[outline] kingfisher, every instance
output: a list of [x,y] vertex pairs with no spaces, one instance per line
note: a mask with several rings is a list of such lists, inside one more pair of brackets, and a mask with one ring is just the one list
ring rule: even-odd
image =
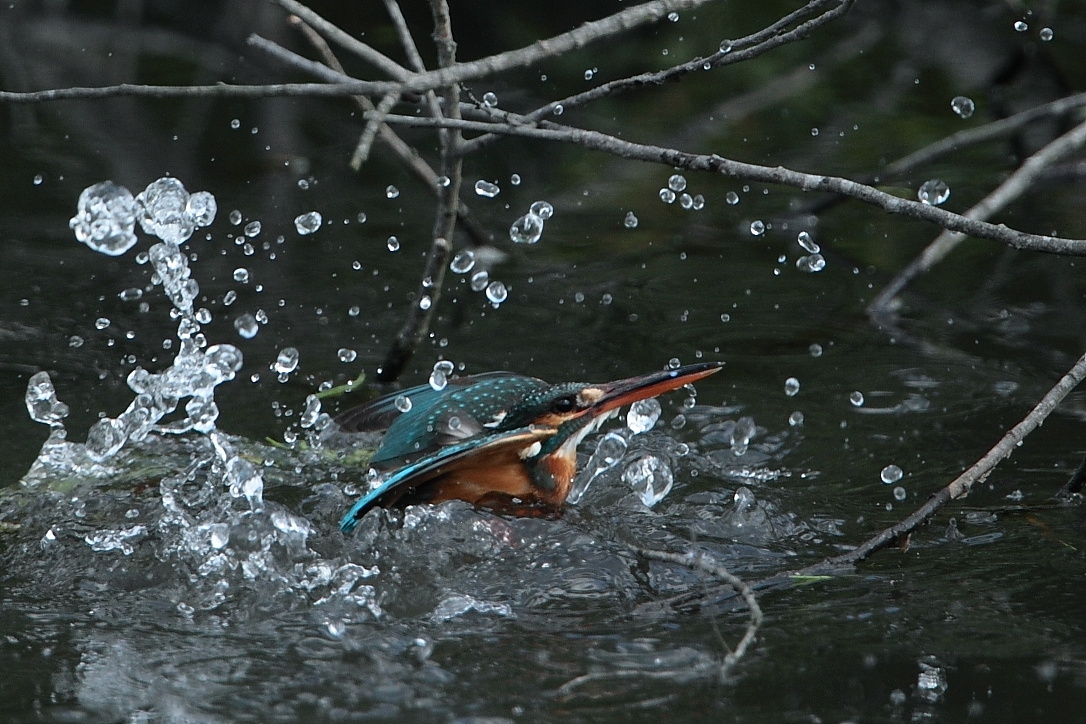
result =
[[342,431],[350,433],[387,431],[369,465],[388,476],[352,506],[339,524],[343,533],[350,533],[369,508],[460,499],[478,506],[524,515],[556,512],[564,505],[576,473],[576,446],[627,404],[659,395],[719,372],[724,363],[708,361],[599,384],[570,382],[551,384],[540,379],[508,372],[492,372],[451,379],[441,390],[427,384],[389,394],[340,414],[335,421]]

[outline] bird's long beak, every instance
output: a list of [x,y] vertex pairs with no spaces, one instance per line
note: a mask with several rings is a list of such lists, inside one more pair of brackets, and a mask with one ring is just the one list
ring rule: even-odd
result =
[[598,397],[585,412],[594,418],[631,403],[644,399],[651,398],[704,378],[717,372],[723,367],[724,362],[704,362],[685,366],[674,369],[659,371],[588,387],[581,394],[585,396],[598,395]]

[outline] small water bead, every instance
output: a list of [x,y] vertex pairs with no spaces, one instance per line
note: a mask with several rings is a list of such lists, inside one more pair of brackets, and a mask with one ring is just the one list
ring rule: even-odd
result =
[[481,270],[472,275],[470,282],[471,289],[477,292],[484,291],[489,283],[489,273],[485,270]]
[[1054,36],[1053,30],[1049,27],[1044,27],[1039,32],[1039,36],[1040,40],[1044,42],[1048,42],[1052,40]]
[[533,244],[538,242],[542,235],[544,223],[542,218],[536,214],[532,213],[528,213],[515,221],[510,228],[509,237],[514,243],[525,244]]
[[544,221],[548,220],[553,217],[554,210],[553,206],[547,201],[535,201],[530,207],[530,213],[535,215]]
[[91,186],[83,190],[79,197],[76,215],[70,219],[69,224],[77,240],[94,250],[112,256],[122,255],[137,242],[134,230],[138,209],[137,202],[129,190],[110,181],[106,181]]
[[811,129],[811,135],[814,136],[818,136],[819,134],[819,130],[816,126]]
[[230,306],[236,301],[237,297],[237,293],[233,290],[228,290],[225,294],[223,300],[224,306]]
[[348,309],[348,315],[351,317],[357,317],[360,313],[360,307],[356,305],[353,306]]
[[510,184],[514,186],[519,186],[522,180],[519,174],[513,173],[510,178]]
[[659,192],[659,197],[664,203],[668,204],[672,204],[676,200],[676,196],[675,192],[668,188],[662,188]]
[[726,203],[730,205],[736,205],[740,202],[740,198],[737,193],[733,191],[728,191],[725,197]]
[[483,180],[477,180],[474,186],[476,194],[485,198],[492,198],[496,196],[500,193],[500,188],[496,184]]
[[77,335],[73,335],[69,340],[68,345],[71,348],[77,348],[82,347],[85,341],[81,336]]
[[692,203],[692,208],[695,210],[700,210],[704,208],[705,202],[704,195],[698,194],[693,196]]
[[676,357],[670,359],[667,364],[667,369],[673,370],[678,369],[681,365],[681,361]]
[[820,344],[816,343],[812,343],[809,347],[809,352],[812,357],[820,357],[823,353],[823,348]]
[[44,179],[40,173],[34,176],[32,181],[33,185],[37,186],[42,184]]
[[648,507],[652,507],[667,495],[673,487],[674,478],[670,466],[662,459],[653,455],[647,455],[631,463],[625,470],[623,474],[623,481],[633,489],[640,497],[642,502]]
[[677,193],[685,190],[687,186],[687,181],[683,175],[675,174],[669,177],[667,185],[671,190]]
[[678,22],[679,18],[679,13],[675,12],[671,12],[667,15],[667,19],[671,22]]
[[500,281],[493,281],[486,287],[486,295],[489,301],[496,305],[503,303],[508,298],[508,292],[504,284]]
[[880,474],[880,478],[883,483],[889,485],[893,484],[901,480],[904,474],[902,469],[894,463],[883,468]]
[[765,231],[765,224],[760,220],[754,220],[750,225],[750,233],[755,236],[761,236]]
[[319,212],[313,211],[299,215],[294,219],[295,227],[299,235],[308,235],[317,231],[321,226],[323,219]]
[[354,362],[357,357],[357,353],[355,350],[348,348],[340,348],[337,352],[337,356],[340,361],[344,363]]
[[726,323],[731,321],[731,319],[730,314],[726,313],[722,313],[720,317],[721,322]]
[[258,309],[255,315],[255,319],[261,324],[268,324],[268,317],[266,313],[263,309]]
[[118,298],[124,301],[132,301],[139,300],[143,295],[143,290],[139,288],[134,287],[123,290],[118,294]]
[[904,501],[907,497],[907,492],[903,486],[898,486],[893,489],[893,495],[896,501]]
[[396,236],[390,236],[387,240],[386,244],[387,248],[390,252],[397,252],[400,248],[400,242]]
[[810,254],[812,255],[799,257],[796,262],[796,266],[800,271],[810,273],[816,273],[823,270],[826,266],[826,262],[824,258],[821,254]]
[[195,316],[196,321],[202,325],[209,324],[213,318],[209,309],[205,308],[201,308],[196,311]]
[[955,96],[951,102],[951,107],[954,113],[963,119],[967,119],[973,115],[975,108],[975,104],[970,98],[963,96]]
[[640,434],[653,428],[661,415],[662,409],[658,400],[654,398],[648,398],[632,403],[626,417],[627,426],[633,434]]
[[450,360],[438,360],[433,366],[433,371],[438,372],[448,377],[452,375],[455,369],[455,364]]
[[686,193],[682,193],[679,199],[679,203],[681,207],[685,210],[690,210],[693,205],[693,200],[691,196]]
[[852,391],[849,396],[849,400],[852,405],[856,407],[860,407],[863,406],[865,399],[863,394],[859,391]]
[[367,220],[367,214],[364,212],[358,212],[356,219],[359,224],[364,224]]
[[299,362],[300,354],[297,348],[291,347],[286,347],[280,350],[272,367],[273,370],[279,373],[280,377],[280,381],[285,381],[285,376],[295,371]]
[[1014,23],[1013,28],[1018,32],[1023,32],[1027,31],[1029,27],[1027,23],[1023,21],[1019,20]]
[[486,92],[483,97],[483,104],[487,107],[494,107],[498,105],[498,98],[495,93],[491,92]]
[[595,73],[595,69],[588,69],[584,71],[584,80],[588,81],[594,77]]
[[228,216],[229,223],[232,225],[237,226],[241,224],[243,220],[243,216],[240,210],[235,209],[230,212]]
[[397,187],[393,185],[388,185],[385,190],[386,198],[390,199],[394,199],[398,197],[400,193]]
[[242,267],[235,269],[233,273],[233,278],[235,282],[242,283],[248,283],[250,279],[250,275],[247,269]]
[[248,313],[244,313],[233,320],[233,325],[239,336],[245,339],[251,339],[256,336],[259,331],[259,326],[254,316]]
[[930,179],[922,184],[918,190],[917,194],[918,198],[922,203],[937,206],[943,204],[950,196],[951,191],[948,185],[943,181],[939,179]]
[[254,220],[246,225],[243,230],[244,235],[249,238],[253,238],[259,235],[262,229],[262,225],[260,221]]
[[401,413],[405,413],[411,410],[412,406],[412,401],[407,395],[398,395],[394,400],[394,405]]
[[804,250],[811,254],[815,254],[820,252],[820,248],[807,231],[801,231],[797,237],[797,241]]
[[631,211],[626,214],[623,224],[625,228],[629,229],[633,229],[637,227],[639,223],[637,216]]
[[800,390],[800,383],[798,379],[794,377],[789,377],[785,382],[784,390],[786,395],[790,397],[795,396]]
[[553,114],[557,116],[564,114],[564,107],[560,104],[556,104],[552,110]]
[[474,266],[476,262],[474,250],[466,249],[457,253],[450,264],[450,269],[455,273],[460,274],[464,274],[470,271]]
[[429,309],[432,305],[432,298],[429,296],[422,296],[419,300],[418,304],[420,309],[424,311]]
[[733,45],[731,40],[725,39],[720,42],[719,47],[719,53],[726,54],[732,51]]
[[794,427],[802,425],[804,421],[804,414],[800,411],[794,411],[789,415],[788,420],[789,425]]
[[101,330],[108,328],[111,324],[111,320],[105,317],[101,317],[96,319],[94,325],[96,329]]

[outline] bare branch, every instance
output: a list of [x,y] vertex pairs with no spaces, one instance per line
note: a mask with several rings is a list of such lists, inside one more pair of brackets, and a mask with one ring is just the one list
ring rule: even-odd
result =
[[[548,103],[524,116],[525,121],[533,123],[553,113],[556,106],[566,109],[577,107],[608,96],[636,88],[658,85],[679,79],[690,73],[718,67],[753,59],[779,46],[804,38],[817,28],[847,13],[856,0],[815,0],[803,8],[792,13],[758,32],[736,40],[727,48],[705,57],[700,57],[664,70],[641,74],[608,82],[584,92]],[[463,150],[466,156],[498,140],[500,135],[484,135],[465,142]],[[831,9],[789,31],[784,31],[792,22],[829,4]]]
[[126,84],[98,87],[73,87],[58,89],[24,92],[0,91],[0,102],[13,103],[29,103],[122,97],[185,98],[201,97],[256,98],[287,97],[346,97],[359,94],[377,95],[398,90],[400,84],[385,82],[352,81],[334,84],[322,83],[269,84],[263,85],[238,85],[222,83],[213,85],[173,86]]
[[1031,234],[1006,227],[975,220],[938,207],[894,196],[869,186],[845,178],[799,172],[781,166],[770,167],[736,161],[713,154],[695,154],[657,146],[633,143],[600,132],[561,126],[547,121],[540,127],[461,120],[457,121],[390,115],[387,122],[412,126],[444,126],[465,130],[486,131],[563,142],[609,153],[624,158],[667,165],[692,170],[707,171],[741,179],[794,187],[806,191],[831,192],[854,198],[889,212],[923,220],[976,237],[998,241],[1020,249],[1081,256],[1086,255],[1086,240]]
[[[1030,157],[1009,177],[998,187],[964,214],[967,219],[985,220],[1027,191],[1038,177],[1062,158],[1086,144],[1086,121],[1054,140]],[[868,307],[869,314],[877,314],[886,312],[900,293],[911,281],[937,264],[967,236],[962,232],[944,231],[916,258],[897,274],[875,298]]]
[[373,142],[377,136],[380,128],[385,126],[384,119],[400,99],[400,95],[396,93],[390,93],[385,96],[369,116],[367,123],[349,162],[350,168],[357,172],[368,158]]

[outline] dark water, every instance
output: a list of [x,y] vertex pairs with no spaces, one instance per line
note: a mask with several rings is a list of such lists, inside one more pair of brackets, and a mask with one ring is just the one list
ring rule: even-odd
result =
[[[651,603],[714,586],[709,575],[639,557],[632,547],[701,552],[751,582],[835,555],[906,515],[985,452],[1077,359],[1084,341],[1082,263],[969,241],[910,290],[891,329],[868,321],[864,306],[938,231],[848,202],[813,213],[822,200],[790,190],[686,173],[689,192],[706,198],[699,212],[659,201],[672,170],[540,143],[508,140],[465,162],[465,181],[496,180],[502,191],[493,200],[464,194],[503,256],[488,269],[510,292],[498,309],[450,273],[432,332],[402,378],[420,384],[442,357],[473,373],[505,368],[550,379],[607,380],[695,360],[724,360],[724,372],[699,384],[693,409],[679,392],[664,398],[662,420],[558,520],[509,518],[455,503],[370,518],[349,538],[335,528],[366,476],[331,450],[284,450],[261,442],[297,428],[305,397],[319,385],[375,372],[415,293],[434,213],[429,194],[382,152],[357,176],[345,169],[360,128],[346,101],[166,102],[118,100],[4,108],[0,357],[3,582],[0,620],[0,707],[9,721],[527,720],[944,721],[1077,721],[1084,706],[1083,511],[1050,503],[1082,456],[1082,396],[1074,395],[987,481],[912,537],[909,551],[887,550],[841,576],[761,593],[766,620],[749,655],[721,682],[718,663],[743,632],[748,613],[729,605],[677,612]],[[1019,33],[1003,4],[862,2],[846,20],[760,60],[599,104],[561,119],[650,142],[823,173],[862,175],[945,135],[1083,87],[1081,9],[1065,6]],[[136,191],[167,173],[218,198],[219,218],[184,247],[213,321],[203,328],[209,342],[237,344],[246,357],[238,379],[218,388],[219,430],[264,473],[262,512],[219,487],[206,437],[150,437],[99,468],[78,457],[25,480],[48,432],[28,418],[23,398],[30,375],[45,369],[71,413],[64,424],[76,444],[102,413],[116,417],[133,397],[124,380],[136,365],[158,372],[170,364],[176,342],[170,304],[133,252],[112,260],[76,243],[68,227],[80,190],[107,177]],[[276,11],[226,3],[192,29],[149,11],[143,27],[121,27],[112,16],[39,14],[30,4],[3,11],[5,90],[82,84],[283,80],[284,71],[239,43],[251,29],[292,42]],[[520,110],[586,87],[586,68],[609,79],[705,53],[793,8],[780,2],[760,9],[708,8],[616,43],[475,87]],[[950,209],[964,211],[1058,128],[1040,125],[1019,137],[960,151],[891,184],[908,193],[933,176],[951,185]],[[467,59],[566,30],[590,16],[453,8]],[[1064,166],[997,218],[1024,230],[1085,237],[1076,167]],[[674,470],[675,488],[650,510],[622,482],[625,465],[651,453]],[[538,245],[512,246],[505,230],[538,199],[556,208]],[[828,263],[821,273],[799,272],[797,232],[812,233]],[[283,384],[268,367],[286,345],[301,351],[300,368]],[[264,310],[268,319],[253,340],[237,336],[235,317]],[[739,456],[728,433],[745,416],[758,426],[748,449]],[[292,219],[314,209],[325,217],[319,232],[299,237]],[[978,111],[963,121],[949,109],[953,96],[970,95]],[[240,230],[254,219],[262,224],[248,254]],[[385,22],[377,16],[343,19],[359,31]],[[893,486],[879,480],[888,464],[905,471]],[[434,142],[422,132],[405,134],[429,154]],[[137,302],[117,297],[131,287],[145,290]],[[734,505],[743,486],[756,504]],[[756,219],[773,227],[752,236]]]

